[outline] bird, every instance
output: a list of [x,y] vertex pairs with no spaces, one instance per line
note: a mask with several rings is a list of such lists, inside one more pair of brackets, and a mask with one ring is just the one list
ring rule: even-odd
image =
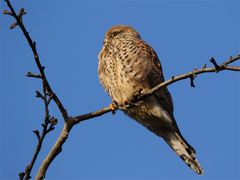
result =
[[179,157],[193,170],[199,175],[203,175],[203,170],[196,157],[196,151],[185,139],[181,133],[174,117],[174,110],[173,101],[170,93],[166,87],[159,90],[150,96],[135,103],[130,106],[126,106],[133,101],[137,94],[145,93],[147,92],[164,81],[164,77],[161,63],[154,49],[143,40],[138,32],[132,27],[128,25],[114,25],[105,34],[102,48],[98,55],[98,76],[101,84],[111,98],[112,102],[109,106],[113,108],[117,106],[121,110],[128,116],[133,119],[164,140]]

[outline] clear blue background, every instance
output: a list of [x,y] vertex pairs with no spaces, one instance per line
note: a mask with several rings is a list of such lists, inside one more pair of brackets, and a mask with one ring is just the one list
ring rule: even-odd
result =
[[[157,51],[163,67],[166,79],[192,70],[197,67],[201,67],[206,63],[210,67],[209,58],[213,55],[218,62],[222,62],[232,55],[239,54],[240,46],[240,31],[239,27],[240,17],[240,1],[225,0],[225,1],[124,1],[120,2],[102,1],[14,1],[13,6],[17,9],[24,7],[28,14],[24,16],[24,22],[32,38],[36,41],[41,61],[46,67],[46,74],[54,90],[72,116],[93,111],[108,105],[111,101],[99,83],[97,75],[98,53],[101,48],[105,31],[114,24],[127,24],[136,28],[144,39]],[[205,171],[203,176],[199,176],[187,167],[163,141],[129,118],[119,111],[114,117],[110,114],[84,122],[74,127],[61,153],[50,166],[47,172],[47,179],[187,179],[239,179],[240,160],[239,140],[240,101],[239,94],[239,73],[233,72],[223,72],[216,74],[207,74],[199,76],[195,81],[196,88],[191,88],[188,80],[175,83],[169,87],[174,99],[175,107],[175,115],[182,133],[197,151],[197,157]],[[18,179],[18,172],[22,172],[31,158],[37,142],[32,130],[41,128],[41,123],[44,116],[43,105],[41,101],[34,97],[36,89],[41,89],[41,81],[24,77],[27,72],[38,72],[30,49],[19,28],[10,31],[8,26],[15,21],[11,17],[1,15],[1,21],[1,115],[1,149],[0,179]],[[63,126],[63,121],[56,107],[51,105],[51,114],[60,119],[55,131],[47,136],[43,144],[43,148],[34,167],[32,175],[35,175],[40,164],[57,138]],[[1,10],[7,9],[5,3],[1,0]]]

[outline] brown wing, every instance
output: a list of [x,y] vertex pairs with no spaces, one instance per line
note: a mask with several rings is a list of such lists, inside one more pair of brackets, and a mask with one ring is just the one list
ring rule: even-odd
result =
[[[163,82],[164,82],[164,77],[161,64],[156,53],[155,52],[147,43],[143,42],[141,43],[143,43],[145,47],[142,52],[145,56],[149,56],[145,59],[148,59],[152,62],[149,62],[150,67],[151,65],[151,70],[149,73],[147,78],[150,89],[158,85]],[[160,104],[164,107],[165,107],[167,112],[169,112],[172,116],[174,110],[173,103],[171,95],[166,87],[162,89],[155,93],[156,98],[158,99]]]
[[[152,70],[148,74],[148,78],[147,78],[150,89],[164,82],[164,77],[161,65],[157,55],[153,49],[147,44],[144,42],[143,42],[145,47],[142,52],[149,57],[146,59],[148,59],[152,62],[149,62],[149,66],[150,65]],[[176,129],[175,129],[178,133],[179,135],[182,139],[188,146],[192,151],[194,153],[196,153],[195,149],[188,143],[182,135],[179,129],[175,119],[173,115],[174,108],[172,98],[170,93],[167,88],[166,86],[165,88],[161,89],[157,92],[154,94],[160,105],[162,105],[162,108],[166,108],[165,109],[169,114],[171,116],[173,125]]]

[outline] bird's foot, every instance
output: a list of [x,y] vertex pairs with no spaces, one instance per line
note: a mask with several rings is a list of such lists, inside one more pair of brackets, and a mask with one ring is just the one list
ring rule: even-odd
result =
[[135,105],[134,104],[132,101],[125,101],[123,105],[122,105],[120,109],[122,110],[126,110],[131,107]]
[[133,101],[138,101],[142,94],[143,90],[141,87],[138,91],[136,91],[133,97]]
[[110,103],[109,107],[112,111],[112,114],[115,114],[117,109],[119,108],[117,107],[119,107],[117,102],[116,101],[112,101],[114,102]]

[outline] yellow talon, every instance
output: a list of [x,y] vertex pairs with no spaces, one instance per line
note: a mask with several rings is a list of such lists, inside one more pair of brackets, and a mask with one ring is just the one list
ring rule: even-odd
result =
[[117,110],[116,109],[116,105],[114,103],[110,103],[109,108],[113,111]]
[[116,103],[114,102],[112,102],[109,106],[109,107],[112,111],[113,116],[115,114],[118,107]]

